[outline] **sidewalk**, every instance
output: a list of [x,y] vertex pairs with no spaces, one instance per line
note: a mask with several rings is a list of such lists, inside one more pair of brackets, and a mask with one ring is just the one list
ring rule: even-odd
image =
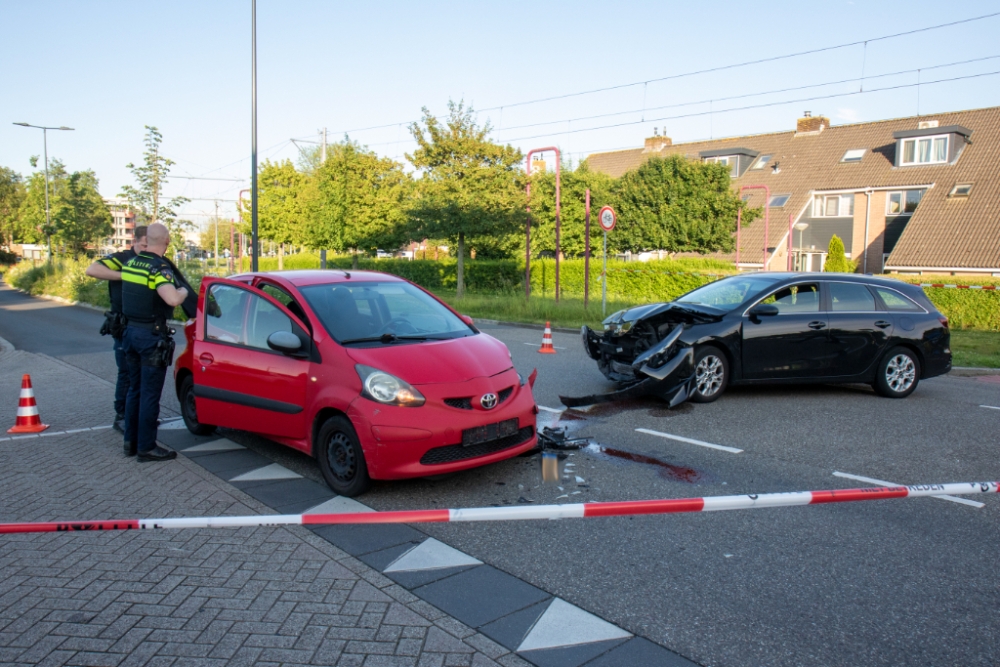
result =
[[[413,595],[403,587],[304,527],[292,526],[242,529],[16,535],[0,537],[0,663],[60,665],[259,665],[272,664],[470,666],[529,665],[509,650]],[[0,347],[0,418],[5,431],[13,422],[22,373],[31,374],[43,422],[52,425],[46,437],[0,441],[0,522],[21,521],[274,513],[271,509],[183,456],[170,463],[139,464],[122,456],[121,436],[108,428],[111,384],[52,358]],[[98,428],[63,435],[64,430]]]

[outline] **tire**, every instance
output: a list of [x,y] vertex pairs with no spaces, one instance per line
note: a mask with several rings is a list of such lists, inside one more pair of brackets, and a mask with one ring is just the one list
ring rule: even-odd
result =
[[730,375],[727,358],[719,349],[713,346],[704,346],[696,349],[694,361],[696,384],[689,400],[696,403],[709,403],[718,399],[724,392],[728,385]]
[[371,481],[363,451],[353,427],[345,417],[336,416],[328,419],[319,430],[316,446],[316,454],[321,471],[329,487],[340,496],[353,497],[363,494],[371,487]]
[[890,398],[904,398],[910,395],[916,388],[919,382],[921,371],[919,359],[913,351],[904,347],[896,347],[889,350],[883,358],[878,367],[874,384],[874,388],[879,395]]
[[200,423],[197,417],[194,389],[193,377],[189,375],[182,381],[178,395],[183,419],[187,428],[192,434],[199,435],[208,435],[212,433],[216,430],[216,426]]

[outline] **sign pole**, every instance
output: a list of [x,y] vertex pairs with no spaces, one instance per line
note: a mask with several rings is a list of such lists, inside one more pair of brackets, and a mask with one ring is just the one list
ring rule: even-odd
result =
[[604,245],[603,248],[603,262],[602,285],[602,317],[606,317],[607,287],[607,231],[604,231],[603,237],[604,237],[603,241]]

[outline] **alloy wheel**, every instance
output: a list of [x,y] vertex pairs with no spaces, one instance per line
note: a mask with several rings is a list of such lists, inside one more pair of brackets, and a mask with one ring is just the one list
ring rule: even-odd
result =
[[904,392],[909,389],[915,380],[916,374],[915,364],[911,358],[904,354],[897,354],[890,359],[886,366],[885,373],[885,378],[887,384],[893,392],[900,393]]
[[696,368],[696,381],[698,393],[705,397],[711,396],[718,392],[722,386],[724,378],[724,367],[720,358],[714,355],[710,354],[701,359]]
[[331,435],[327,449],[327,459],[330,469],[337,478],[348,483],[353,479],[357,471],[357,463],[353,446],[346,434],[339,432]]

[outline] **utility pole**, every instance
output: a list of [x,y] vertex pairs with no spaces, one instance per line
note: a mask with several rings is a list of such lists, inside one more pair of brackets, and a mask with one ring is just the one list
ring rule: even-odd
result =
[[215,217],[214,221],[215,231],[215,249],[214,249],[216,273],[218,273],[219,265],[218,259],[219,251],[219,220],[218,207],[219,203],[217,199],[215,202]]
[[258,211],[257,154],[257,100],[256,33],[256,0],[252,0],[252,130],[251,195],[251,271],[256,272],[258,268],[259,245],[258,240]]
[[[327,128],[324,127],[322,131],[321,154],[321,166],[324,164],[327,158]],[[327,258],[326,249],[324,248],[320,250],[320,269],[327,269]]]

